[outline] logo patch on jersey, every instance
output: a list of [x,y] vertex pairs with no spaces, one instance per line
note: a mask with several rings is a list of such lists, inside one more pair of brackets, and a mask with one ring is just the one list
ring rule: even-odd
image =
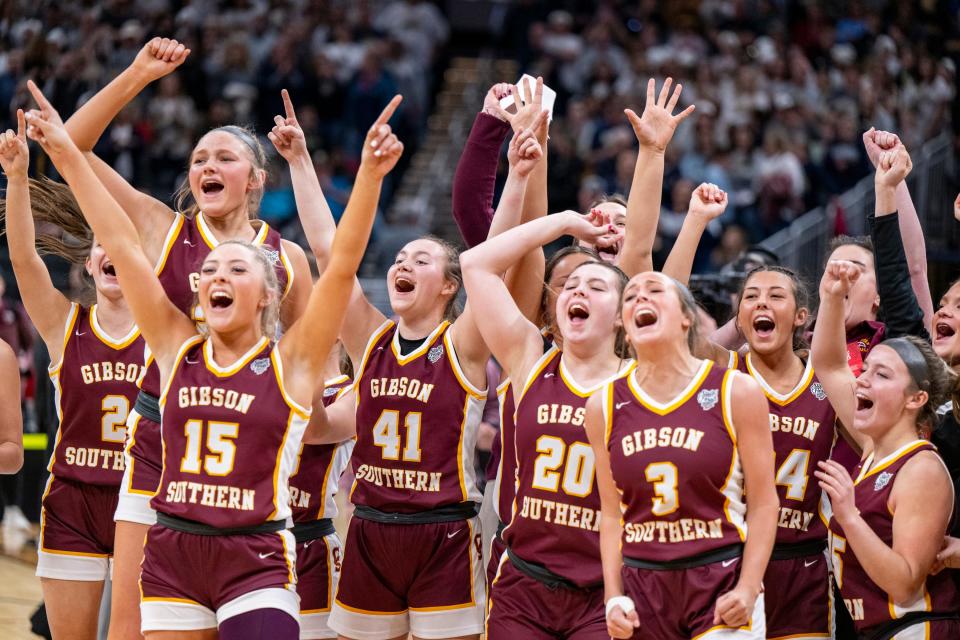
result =
[[877,477],[874,484],[874,490],[879,491],[885,487],[890,481],[893,477],[893,474],[886,472],[881,472]]
[[824,390],[822,386],[819,382],[814,382],[810,388],[811,392],[817,399],[821,401],[826,399],[827,395]]
[[703,389],[698,393],[697,398],[698,403],[704,411],[708,411],[716,406],[719,400],[719,389]]
[[279,251],[269,249],[265,247],[262,247],[262,251],[267,257],[273,265],[277,265],[280,261],[280,256]]
[[254,360],[251,364],[251,369],[256,375],[260,375],[267,371],[270,365],[270,361],[269,358],[259,358],[261,359]]
[[437,345],[429,350],[427,358],[432,363],[436,363],[443,357],[444,353],[444,349],[442,345]]
[[337,387],[329,387],[325,388],[323,393],[323,397],[329,397],[337,394],[339,390]]

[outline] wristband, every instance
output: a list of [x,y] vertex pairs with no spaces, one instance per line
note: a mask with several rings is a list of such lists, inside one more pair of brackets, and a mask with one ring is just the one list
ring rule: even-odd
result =
[[634,602],[630,597],[623,595],[620,596],[614,596],[607,601],[605,606],[606,610],[606,617],[609,617],[611,610],[618,605],[626,615],[635,610],[635,606]]

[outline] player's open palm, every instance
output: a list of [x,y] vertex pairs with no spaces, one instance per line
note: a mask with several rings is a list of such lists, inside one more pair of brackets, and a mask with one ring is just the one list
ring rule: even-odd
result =
[[27,175],[29,155],[26,137],[25,115],[22,109],[17,109],[17,131],[8,130],[0,135],[0,167],[8,177],[21,177]]
[[672,114],[682,93],[682,84],[677,84],[671,95],[672,78],[667,78],[658,97],[655,97],[655,80],[651,78],[648,82],[646,103],[642,115],[638,116],[632,109],[626,109],[625,113],[641,146],[651,148],[663,152],[671,140],[678,125],[695,110],[695,106],[691,105],[676,115]]
[[136,57],[131,66],[145,75],[151,82],[170,74],[186,60],[191,51],[183,44],[174,39],[155,37],[145,44]]

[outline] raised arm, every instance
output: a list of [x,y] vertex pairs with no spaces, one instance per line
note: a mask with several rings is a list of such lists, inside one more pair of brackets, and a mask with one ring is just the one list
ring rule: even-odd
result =
[[[918,304],[916,288],[911,282],[912,278],[907,249],[899,221],[905,215],[895,209],[900,199],[899,194],[912,167],[911,158],[902,144],[891,150],[882,152],[878,158],[875,179],[875,215],[868,217],[874,248],[875,258],[874,262],[881,310],[888,338],[913,335],[929,340],[928,322],[930,317]],[[929,287],[925,285],[926,293],[929,297]]]
[[854,486],[848,473],[841,465],[832,461],[821,462],[815,474],[821,487],[830,498],[833,514],[842,527],[847,543],[846,554],[853,553],[873,582],[888,594],[893,603],[902,606],[913,602],[920,593],[941,548],[953,508],[953,486],[937,453],[924,450],[908,461],[896,475],[888,506],[893,516],[893,542],[890,547],[873,531],[857,510],[854,499]]
[[178,349],[186,339],[197,333],[194,323],[170,302],[154,272],[154,268],[145,255],[135,227],[93,172],[80,151],[72,141],[57,113],[32,81],[28,81],[28,87],[41,109],[27,113],[28,136],[40,144],[71,189],[84,216],[113,263],[125,297],[141,330],[163,373],[169,371]]
[[[607,447],[608,417],[612,408],[612,385],[608,385],[587,400],[585,418],[585,430],[595,458],[596,480],[601,502],[600,547],[604,584],[604,601],[608,602],[613,598],[620,598],[622,603],[630,598],[625,598],[621,575],[623,564],[621,545],[623,523],[620,496],[612,474],[609,451]],[[639,614],[630,605],[610,603],[606,617],[608,633],[614,638],[630,638],[640,625]]]
[[510,123],[500,115],[499,100],[513,92],[512,84],[500,83],[493,86],[486,94],[482,111],[477,114],[457,165],[452,188],[452,208],[453,216],[467,247],[473,247],[486,239],[494,216],[493,202],[500,151],[504,141],[511,130]]
[[[530,369],[542,353],[542,340],[538,328],[523,315],[512,298],[501,275],[525,254],[563,235],[572,235],[595,242],[609,242],[609,235],[615,230],[595,226],[589,219],[574,212],[565,212],[538,219],[509,230],[477,246],[461,255],[461,265],[468,298],[473,309],[484,310],[473,314],[472,319],[484,341],[512,380],[525,380]],[[486,312],[495,308],[496,313]]]
[[277,114],[274,118],[275,125],[268,136],[278,153],[286,160],[289,165],[292,185],[297,209],[301,217],[305,216],[316,221],[317,235],[322,239],[312,247],[319,273],[324,271],[330,259],[330,251],[336,227],[332,213],[323,194],[321,186],[306,143],[303,131],[299,123],[288,91],[284,88],[281,93],[285,109],[285,118]]
[[403,152],[403,145],[392,132],[387,123],[401,101],[398,95],[388,105],[368,131],[363,147],[360,166],[354,188],[333,242],[329,263],[314,285],[304,315],[293,324],[279,341],[279,348],[285,362],[289,363],[284,373],[285,380],[291,388],[299,388],[304,396],[311,397],[316,381],[321,375],[328,354],[339,335],[351,296],[353,284],[368,241],[376,211],[383,179],[393,168]]
[[744,471],[744,493],[747,503],[746,522],[748,531],[738,580],[734,589],[720,596],[715,607],[714,624],[722,623],[731,626],[741,626],[750,623],[756,598],[762,590],[762,580],[775,542],[779,502],[774,483],[774,454],[772,437],[769,425],[769,408],[767,400],[758,384],[746,374],[735,372],[729,384],[733,384],[731,410],[736,436],[736,445]]
[[855,434],[851,431],[856,405],[855,390],[857,381],[849,367],[844,320],[845,297],[853,284],[861,276],[862,268],[853,262],[833,260],[827,264],[820,285],[820,303],[811,348],[812,364],[819,380],[823,386],[840,422],[846,427],[850,436]]
[[313,404],[313,412],[307,426],[303,440],[305,444],[337,444],[356,436],[356,392],[352,388],[341,396],[329,406],[324,407],[322,400],[323,387],[319,386],[316,392]]
[[[902,241],[910,283],[923,314],[925,328],[929,327],[933,316],[933,303],[927,273],[927,259],[924,234],[908,186],[904,180],[896,186],[894,208],[889,210],[898,212],[898,225]],[[901,143],[897,135],[872,128],[863,134],[864,145],[869,159],[876,168],[881,152],[895,150]],[[881,306],[886,306],[881,295]]]
[[109,165],[92,153],[93,148],[111,122],[147,85],[172,72],[186,60],[191,51],[176,40],[156,37],[146,43],[129,67],[80,107],[66,122],[66,128],[77,147],[84,152],[94,171],[111,195],[131,219],[143,237],[151,254],[162,242],[163,237],[173,218],[173,211],[162,202],[136,189]]
[[670,90],[672,79],[667,78],[660,92],[659,97],[655,98],[655,82],[652,78],[648,81],[646,103],[642,116],[629,109],[624,110],[636,135],[640,146],[627,206],[627,227],[618,265],[629,276],[646,271],[652,270],[652,252],[660,211],[664,170],[664,154],[677,126],[694,111],[695,107],[691,105],[677,115],[672,115],[682,92],[682,85],[678,84],[671,95]]
[[703,183],[692,194],[688,211],[677,239],[663,267],[663,273],[686,285],[688,284],[698,245],[705,230],[712,221],[724,213],[728,203],[727,194],[716,185],[709,183]]
[[7,343],[0,340],[0,407],[4,407],[0,413],[0,474],[15,474],[21,469],[23,462],[22,418],[20,400],[21,385],[17,357],[13,350]]
[[69,300],[54,287],[48,271],[35,248],[35,229],[31,211],[28,173],[29,159],[24,112],[17,109],[17,131],[8,130],[0,136],[0,164],[7,178],[7,186],[5,207],[6,231],[11,262],[24,305],[37,330],[47,347],[52,362],[58,362],[62,353],[66,320],[71,308]]

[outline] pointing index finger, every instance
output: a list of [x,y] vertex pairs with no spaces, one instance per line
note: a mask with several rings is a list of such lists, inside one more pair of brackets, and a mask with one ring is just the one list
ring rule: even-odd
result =
[[52,109],[52,106],[32,79],[27,82],[28,89],[39,106],[43,109]]
[[374,123],[373,128],[387,123],[390,119],[403,99],[400,94],[394,96]]
[[293,104],[288,91],[284,88],[281,93],[285,110],[286,118],[296,120],[296,116]]

